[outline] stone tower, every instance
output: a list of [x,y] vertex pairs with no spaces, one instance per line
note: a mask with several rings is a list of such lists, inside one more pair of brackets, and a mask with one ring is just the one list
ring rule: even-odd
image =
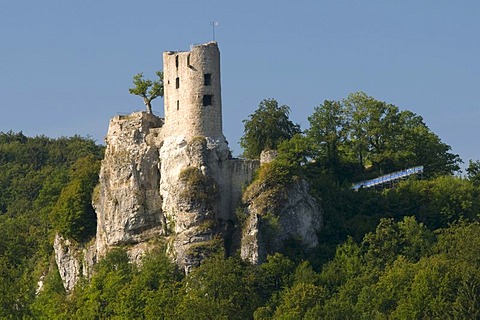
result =
[[[111,248],[124,247],[132,261],[139,262],[144,255],[158,245],[166,242],[169,254],[186,273],[212,253],[220,249],[231,254],[241,248],[241,257],[256,264],[264,261],[267,254],[280,250],[283,242],[293,238],[303,240],[306,246],[312,247],[318,244],[317,232],[322,225],[322,213],[316,199],[309,195],[307,182],[301,180],[293,183],[286,192],[288,198],[274,204],[264,200],[273,195],[267,184],[252,184],[244,205],[245,223],[239,223],[236,210],[241,202],[244,190],[260,165],[259,161],[232,158],[222,131],[222,114],[220,72],[220,54],[216,42],[193,46],[190,52],[164,52],[164,84],[165,120],[144,111],[115,117],[111,119],[106,139],[106,149],[93,202],[97,217],[97,231],[94,243],[81,245],[58,234],[54,244],[56,262],[65,288],[70,291],[81,276],[89,277],[93,271],[93,265],[101,260]],[[271,213],[279,219],[275,234],[261,226],[272,223],[262,218]],[[238,225],[244,225],[243,231],[238,229]]]
[[196,136],[204,136],[219,140],[225,141],[222,131],[222,113],[220,67],[220,53],[216,42],[210,42],[205,44],[193,45],[190,52],[180,52],[168,51],[163,54],[164,68],[164,95],[166,132],[163,133],[168,136],[183,136],[188,140]]

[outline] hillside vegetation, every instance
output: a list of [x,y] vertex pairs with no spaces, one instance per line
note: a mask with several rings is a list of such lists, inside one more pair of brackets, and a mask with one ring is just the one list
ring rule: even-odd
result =
[[99,164],[103,154],[103,147],[96,145],[93,140],[76,136],[68,138],[51,139],[43,136],[32,138],[27,137],[21,133],[0,133],[0,318],[20,318],[27,315],[32,315],[29,310],[34,299],[38,281],[54,262],[52,253],[53,233],[57,231],[82,241],[94,235],[96,220],[91,203],[92,190],[98,178]]
[[[286,240],[283,251],[269,256],[265,264],[254,266],[242,261],[237,254],[227,257],[224,252],[218,252],[185,277],[161,250],[149,253],[141,268],[131,264],[123,248],[114,249],[98,264],[91,280],[81,282],[71,294],[66,295],[52,256],[53,232],[59,232],[81,243],[87,242],[93,234],[95,217],[90,203],[104,149],[90,140],[78,137],[54,139],[43,137],[29,138],[20,133],[2,133],[0,139],[0,318],[66,319],[395,319],[451,318],[460,319],[480,318],[480,225],[479,220],[480,196],[480,162],[470,162],[466,177],[452,175],[459,169],[460,159],[426,125],[420,116],[360,93],[355,93],[341,101],[326,101],[316,108],[310,119],[310,127],[304,131],[288,119],[289,108],[271,99],[262,102],[258,110],[245,121],[245,135],[242,141],[246,156],[257,157],[262,149],[278,149],[278,157],[257,172],[254,183],[262,184],[273,194],[280,194],[293,180],[304,179],[308,181],[312,195],[320,199],[324,210],[325,227],[320,231],[320,246],[308,251],[297,239]],[[425,166],[425,176],[405,180],[392,189],[352,191],[353,182],[416,165]],[[42,290],[36,293],[40,277],[44,281]],[[283,126],[275,125],[278,116]]]

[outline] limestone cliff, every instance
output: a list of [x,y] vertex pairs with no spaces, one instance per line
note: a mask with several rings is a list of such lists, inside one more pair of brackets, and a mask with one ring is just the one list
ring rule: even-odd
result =
[[[65,286],[68,290],[74,286],[80,275],[89,276],[92,266],[112,248],[121,246],[126,248],[131,261],[139,262],[146,252],[160,243],[166,244],[169,255],[187,273],[213,251],[224,250],[228,253],[234,253],[240,246],[236,208],[241,202],[243,190],[251,181],[254,173],[259,168],[259,161],[232,158],[222,131],[222,116],[220,62],[220,53],[216,41],[204,44],[193,45],[188,52],[168,51],[164,53],[164,120],[146,112],[136,112],[126,116],[116,116],[111,120],[106,138],[106,149],[99,177],[99,185],[94,192],[93,203],[97,216],[97,230],[93,246],[82,247],[58,235],[55,241],[55,256]],[[275,212],[281,227],[279,234],[271,234],[271,245],[263,227],[269,216],[256,204],[265,190],[258,187],[247,201],[248,220],[242,243],[242,256],[255,263],[262,261],[265,255],[279,248],[284,239],[299,236],[309,247],[317,244],[315,233],[321,223],[321,214],[317,203],[308,194],[306,184],[300,182],[291,186],[287,200],[279,204]]]
[[91,274],[93,265],[96,262],[95,249],[94,245],[81,246],[81,245],[63,237],[56,233],[53,248],[54,246],[55,260],[65,288],[67,292],[71,291],[81,276],[87,277]]
[[99,177],[99,195],[95,197],[94,204],[97,215],[96,249],[99,255],[103,256],[109,247],[142,242],[154,237],[165,234],[165,223],[161,208],[160,181],[160,165],[159,152],[155,145],[147,143],[147,136],[155,134],[155,130],[163,125],[162,120],[151,114],[145,113],[134,113],[128,116],[117,116],[111,120],[106,139],[106,150]]
[[178,265],[184,268],[188,272],[192,266],[198,265],[206,252],[198,252],[199,247],[223,246],[222,235],[218,229],[221,216],[230,216],[229,212],[222,212],[221,199],[227,195],[218,185],[226,173],[222,169],[222,163],[229,160],[229,152],[225,143],[221,141],[215,141],[205,137],[197,137],[188,142],[181,136],[166,139],[160,151],[161,168],[160,192],[163,199],[162,209],[164,213],[171,242],[172,252]]
[[160,243],[166,244],[170,256],[187,273],[213,251],[222,250],[233,253],[241,247],[242,257],[254,263],[261,263],[267,254],[280,250],[283,242],[291,237],[299,238],[309,247],[315,246],[318,242],[315,232],[322,227],[322,213],[317,201],[308,194],[308,186],[305,181],[298,181],[289,187],[282,201],[273,200],[266,206],[261,201],[269,193],[265,186],[253,184],[244,200],[248,216],[241,240],[234,241],[238,222],[235,210],[240,205],[243,190],[251,180],[259,165],[259,161],[232,159],[225,140],[206,137],[195,137],[189,140],[182,136],[166,136],[162,130],[163,120],[146,112],[138,112],[127,116],[116,116],[111,120],[106,140],[106,150],[100,173],[100,178],[93,204],[97,214],[97,234],[93,245],[82,248],[59,236],[55,240],[56,259],[65,287],[70,291],[81,275],[88,277],[93,264],[103,257],[110,248],[121,246],[126,248],[131,260],[138,262],[147,251]]
[[297,179],[285,189],[272,191],[267,184],[255,183],[250,186],[244,196],[245,213],[241,242],[241,258],[255,264],[264,262],[267,255],[281,251],[288,240],[295,240],[306,248],[313,248],[319,244],[317,234],[323,226],[323,212],[317,199],[311,196],[308,191],[308,183],[302,179]]
[[[240,201],[240,188],[231,186],[232,181],[242,184],[249,180],[258,164],[246,161],[238,168],[238,160],[231,159],[230,152],[224,139],[215,140],[209,137],[195,137],[187,141],[185,137],[180,135],[168,135],[168,132],[162,132],[162,120],[148,113],[138,112],[128,116],[117,116],[111,120],[106,142],[107,147],[100,174],[100,189],[95,205],[97,220],[96,251],[101,258],[109,248],[127,244],[130,251],[137,250],[139,244],[143,244],[152,239],[161,239],[168,244],[168,248],[178,265],[188,271],[193,266],[198,265],[206,252],[222,246],[228,223],[233,225],[235,217],[233,201]],[[130,255],[141,256],[140,252]]]

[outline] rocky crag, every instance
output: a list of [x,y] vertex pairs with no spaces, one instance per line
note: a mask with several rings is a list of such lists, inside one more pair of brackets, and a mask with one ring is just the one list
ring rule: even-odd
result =
[[140,112],[127,116],[118,116],[111,120],[107,138],[107,147],[100,174],[100,193],[94,206],[97,213],[96,253],[100,258],[112,247],[127,245],[131,257],[141,256],[146,247],[144,243],[153,243],[160,238],[167,243],[176,262],[188,272],[191,267],[199,264],[203,252],[200,248],[223,246],[223,239],[229,227],[233,225],[235,220],[233,203],[238,203],[241,197],[241,186],[248,182],[258,165],[258,161],[244,161],[231,158],[226,142],[199,135],[189,140],[182,136],[170,136],[165,138],[161,137],[162,119],[144,112]]
[[117,116],[111,119],[106,139],[106,150],[100,173],[99,185],[96,190],[92,201],[97,214],[97,229],[95,238],[89,244],[79,245],[57,234],[54,245],[56,261],[66,289],[70,291],[81,276],[89,277],[93,266],[112,248],[125,247],[132,261],[138,262],[144,254],[154,247],[163,245],[176,263],[187,273],[213,251],[222,250],[230,254],[240,250],[243,258],[254,263],[261,263],[267,254],[279,249],[281,242],[290,237],[298,237],[310,246],[315,246],[318,242],[315,232],[321,228],[322,216],[317,200],[308,195],[308,185],[302,180],[290,187],[286,201],[272,206],[280,226],[276,235],[261,226],[265,224],[265,207],[258,207],[256,199],[261,196],[262,188],[257,188],[244,198],[247,215],[242,232],[235,209],[241,204],[243,191],[251,181],[260,164],[258,160],[245,160],[232,158],[221,128],[220,67],[218,45],[214,42],[195,46],[189,52],[165,52],[164,57],[165,119],[146,112],[138,112],[125,116]]
[[272,194],[268,187],[262,184],[253,183],[246,191],[243,201],[245,219],[243,223],[240,253],[242,258],[254,264],[259,264],[265,262],[267,255],[277,252],[281,252],[287,241],[294,241],[304,249],[312,249],[318,245],[318,239],[317,234],[323,226],[323,212],[317,199],[309,194],[308,184],[305,180],[299,179],[285,189],[280,191],[282,195],[276,195],[271,199]]

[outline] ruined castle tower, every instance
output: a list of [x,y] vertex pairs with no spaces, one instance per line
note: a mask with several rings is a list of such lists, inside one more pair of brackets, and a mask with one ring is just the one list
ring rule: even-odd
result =
[[196,136],[204,136],[224,141],[225,139],[222,132],[222,113],[220,67],[220,53],[216,41],[199,45],[193,45],[190,52],[180,52],[168,51],[163,54],[164,68],[164,88],[165,122],[167,126],[165,134],[169,136],[183,136],[188,140]]
[[[124,116],[117,115],[111,119],[106,139],[106,149],[99,176],[99,186],[94,193],[93,203],[97,216],[97,231],[94,243],[85,247],[57,233],[54,245],[56,262],[65,288],[70,292],[82,275],[88,277],[92,274],[93,265],[101,260],[111,248],[124,247],[131,261],[139,262],[147,252],[162,243],[167,243],[170,257],[187,273],[213,252],[222,248],[231,255],[240,247],[242,258],[253,263],[259,263],[265,260],[267,254],[275,252],[286,239],[302,239],[310,248],[318,244],[317,233],[322,224],[322,213],[316,199],[309,195],[307,182],[299,181],[289,186],[288,199],[275,205],[265,201],[271,194],[265,184],[255,185],[248,196],[245,223],[239,223],[236,213],[245,188],[260,165],[259,161],[232,158],[222,131],[222,114],[220,72],[220,54],[216,41],[193,46],[190,52],[164,52],[164,86],[165,120],[144,111]],[[272,212],[278,217],[278,230],[275,235],[269,235],[262,226],[269,222],[262,218]],[[275,240],[267,244],[268,236]],[[238,229],[239,224],[245,226],[243,230]]]

